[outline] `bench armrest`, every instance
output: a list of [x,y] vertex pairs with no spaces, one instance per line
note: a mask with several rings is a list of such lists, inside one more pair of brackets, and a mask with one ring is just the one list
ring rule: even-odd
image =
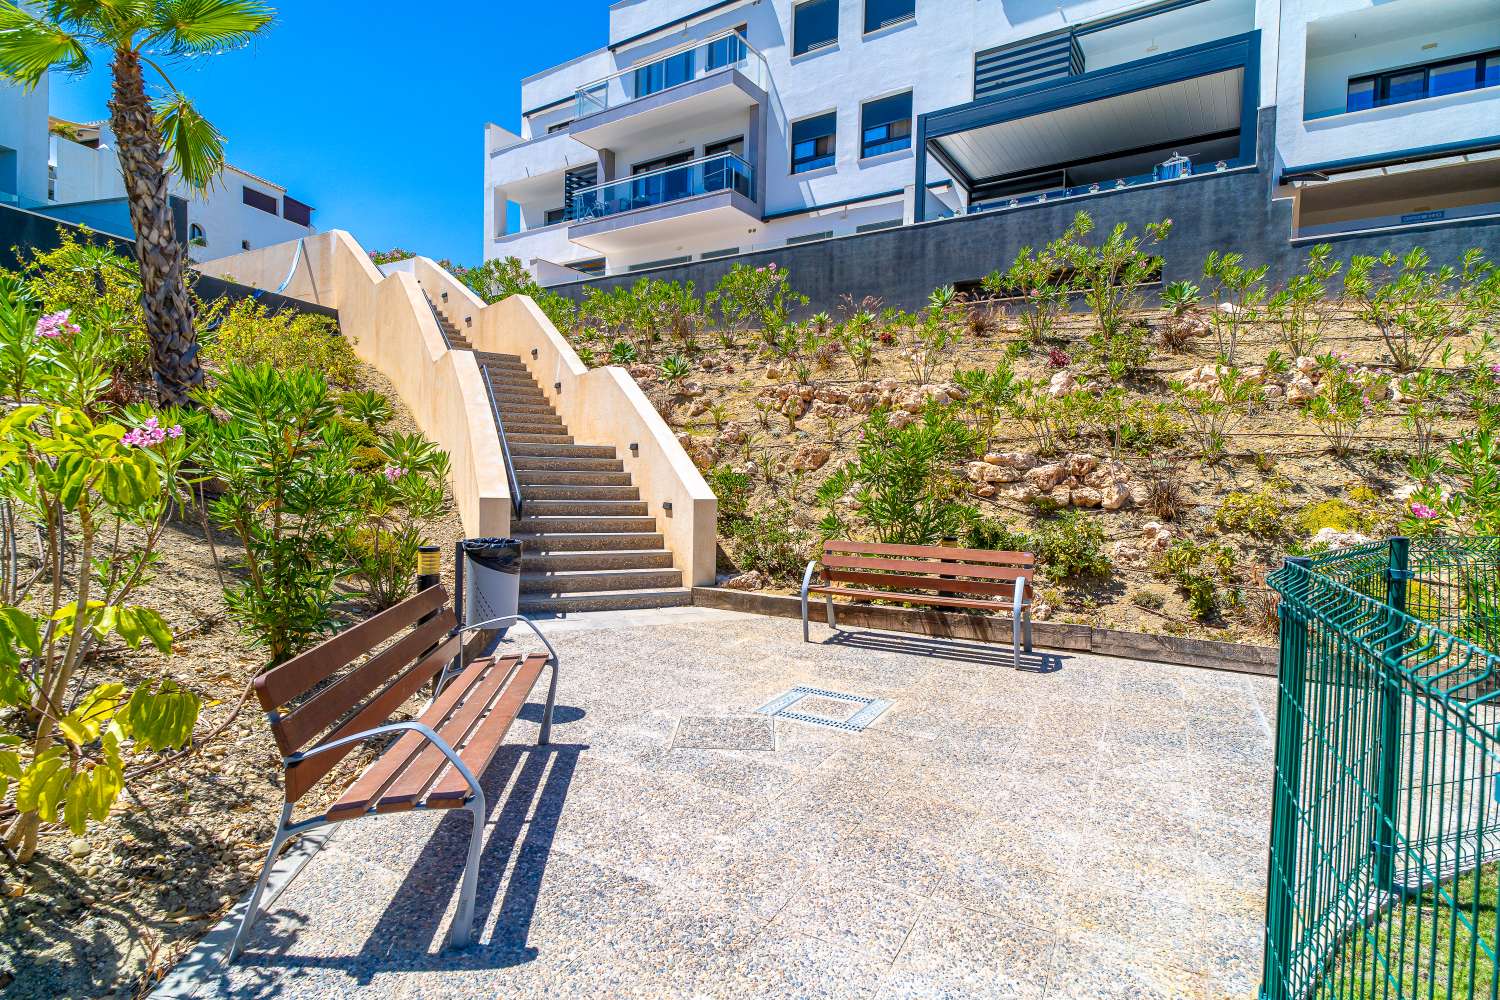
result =
[[486,628],[524,624],[540,639],[548,651],[550,662],[555,666],[560,665],[560,660],[554,648],[534,622],[524,616],[518,614],[510,616],[504,616],[468,625],[462,625],[455,628],[450,634],[461,635],[467,632]]

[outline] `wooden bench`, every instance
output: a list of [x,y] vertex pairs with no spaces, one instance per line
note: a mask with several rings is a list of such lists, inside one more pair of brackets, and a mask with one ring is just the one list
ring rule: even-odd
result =
[[1029,553],[832,540],[825,542],[822,559],[808,562],[801,591],[801,606],[804,641],[809,641],[809,594],[825,594],[828,626],[836,627],[834,597],[891,601],[937,607],[1002,613],[1011,616],[1014,663],[1019,666],[1021,649],[1031,652],[1031,610],[1035,557]]
[[[268,856],[230,951],[231,960],[239,953],[251,926],[278,853],[286,842],[314,828],[361,817],[420,809],[469,809],[473,823],[458,909],[448,943],[462,948],[470,939],[486,802],[478,778],[496,753],[544,668],[552,668],[538,744],[549,743],[559,661],[551,646],[531,622],[518,616],[460,627],[443,588],[434,585],[257,677],[254,687],[284,761],[285,802]],[[400,733],[324,813],[292,823],[293,806],[361,742]],[[528,625],[547,647],[547,654],[507,655],[461,663],[465,632],[518,623]],[[415,721],[390,721],[393,713],[432,681],[432,697]]]

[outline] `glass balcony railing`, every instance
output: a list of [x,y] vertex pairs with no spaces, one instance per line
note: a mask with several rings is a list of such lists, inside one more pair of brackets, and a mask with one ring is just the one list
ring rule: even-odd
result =
[[569,222],[588,221],[722,190],[733,190],[748,198],[754,198],[753,169],[743,158],[731,153],[723,153],[575,190],[565,208],[565,216]]
[[648,62],[619,71],[612,75],[579,88],[576,92],[576,118],[582,118],[716,73],[737,70],[762,89],[766,89],[769,76],[764,58],[738,32],[728,31],[671,50]]
[[1150,174],[1139,174],[1083,185],[1059,187],[1012,196],[987,199],[972,203],[968,209],[968,215],[1022,207],[1054,201],[1106,193],[1158,182],[1222,172],[1237,164],[1222,159],[1210,164],[1194,164],[1182,157],[1181,162],[1162,163]]

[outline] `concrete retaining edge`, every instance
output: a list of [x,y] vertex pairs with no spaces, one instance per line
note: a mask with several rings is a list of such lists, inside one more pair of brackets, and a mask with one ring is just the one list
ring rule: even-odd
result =
[[[1099,654],[1272,677],[1277,676],[1278,654],[1276,648],[1172,636],[1141,633],[1065,623],[1037,621],[1033,625],[1033,644],[1049,649]],[[985,615],[838,602],[836,606],[839,624],[987,642],[1010,643],[1010,619]],[[800,598],[796,596],[739,591],[716,587],[695,587],[692,592],[694,605],[780,617],[801,619]],[[824,624],[822,603],[811,608],[811,619],[817,624]]]

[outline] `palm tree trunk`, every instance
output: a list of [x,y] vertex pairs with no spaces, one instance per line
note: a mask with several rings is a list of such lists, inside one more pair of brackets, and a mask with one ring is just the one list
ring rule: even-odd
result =
[[142,301],[160,405],[182,405],[190,402],[188,393],[203,381],[194,326],[194,307],[184,281],[186,254],[173,226],[162,141],[145,90],[139,54],[132,49],[117,49],[113,64],[113,93],[108,105],[136,238],[136,253],[142,284]]

